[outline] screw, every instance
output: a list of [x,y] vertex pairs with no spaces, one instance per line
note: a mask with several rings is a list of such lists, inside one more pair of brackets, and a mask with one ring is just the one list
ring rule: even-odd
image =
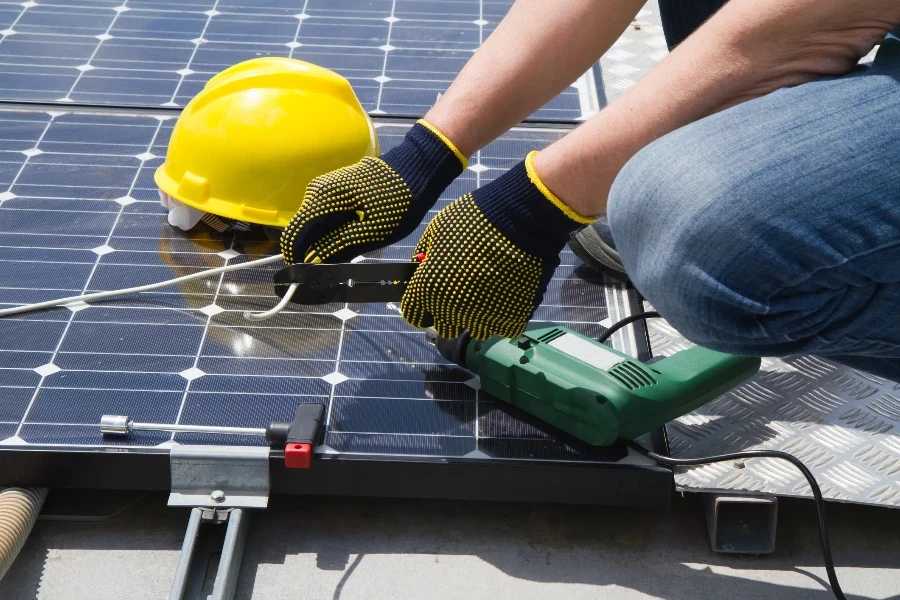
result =
[[735,468],[740,469],[741,469],[745,468],[745,464],[744,460],[740,459],[736,459],[733,464]]
[[225,493],[220,490],[214,490],[210,495],[211,500],[216,503],[221,503],[225,501],[226,497]]

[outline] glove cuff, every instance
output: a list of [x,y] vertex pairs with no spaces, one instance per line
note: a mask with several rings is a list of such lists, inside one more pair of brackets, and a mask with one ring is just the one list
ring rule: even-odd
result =
[[435,127],[422,118],[409,131],[401,144],[383,155],[381,159],[399,175],[409,188],[415,201],[430,201],[432,205],[451,182],[462,173],[467,166],[468,161],[450,140]]
[[539,178],[533,164],[537,152],[531,152],[527,158],[499,178],[472,193],[476,204],[488,220],[508,239],[519,247],[533,255],[543,258],[557,256],[574,233],[597,219],[593,217],[586,217],[574,211],[553,194]]

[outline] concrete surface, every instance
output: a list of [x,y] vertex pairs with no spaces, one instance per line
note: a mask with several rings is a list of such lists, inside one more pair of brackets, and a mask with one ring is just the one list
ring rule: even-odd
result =
[[[669,511],[397,500],[278,497],[253,521],[236,597],[243,600],[320,599],[540,599],[693,600],[698,598],[820,600],[833,598],[825,586],[812,503],[798,500],[781,503],[776,554],[760,558],[712,554],[698,497],[678,498]],[[187,510],[166,508],[164,495],[153,494],[105,522],[40,521],[15,565],[0,586],[2,600],[129,600],[166,599],[188,516]],[[849,598],[900,599],[900,511],[847,505],[829,505],[833,545],[841,581]],[[71,492],[55,492],[44,512],[52,513],[81,500]]]

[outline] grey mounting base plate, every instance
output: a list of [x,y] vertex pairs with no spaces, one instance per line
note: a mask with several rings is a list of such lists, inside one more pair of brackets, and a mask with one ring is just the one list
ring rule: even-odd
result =
[[[672,456],[678,458],[700,457],[745,450],[766,449],[779,450],[795,455],[808,466],[816,478],[826,499],[900,508],[900,384],[815,357],[792,357],[784,359],[764,359],[760,372],[752,379],[716,400],[666,426]],[[793,466],[776,459],[750,459],[741,470],[728,463],[676,469],[675,480],[678,491],[722,493],[739,492],[785,496],[812,497],[804,477]],[[653,356],[670,355],[692,345],[662,319],[653,319],[647,322]]]

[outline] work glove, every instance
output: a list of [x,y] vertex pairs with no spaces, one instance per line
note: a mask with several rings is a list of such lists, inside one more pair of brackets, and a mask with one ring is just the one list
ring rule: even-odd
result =
[[395,243],[413,232],[444,190],[467,167],[467,160],[448,138],[425,120],[420,120],[409,131],[400,145],[378,158],[367,157],[354,165],[334,171],[313,179],[307,188],[304,199],[298,211],[281,235],[280,246],[286,265],[298,262],[345,262],[357,256]]
[[496,334],[509,339],[521,335],[543,296],[559,262],[559,255],[572,234],[595,219],[577,214],[552,193],[541,181],[534,167],[535,151],[525,160],[496,180],[456,200],[436,215],[427,227],[415,250],[416,257],[421,261],[402,298],[401,311],[405,320],[415,327],[433,326],[442,338],[455,338],[465,330],[475,339],[486,339]]

